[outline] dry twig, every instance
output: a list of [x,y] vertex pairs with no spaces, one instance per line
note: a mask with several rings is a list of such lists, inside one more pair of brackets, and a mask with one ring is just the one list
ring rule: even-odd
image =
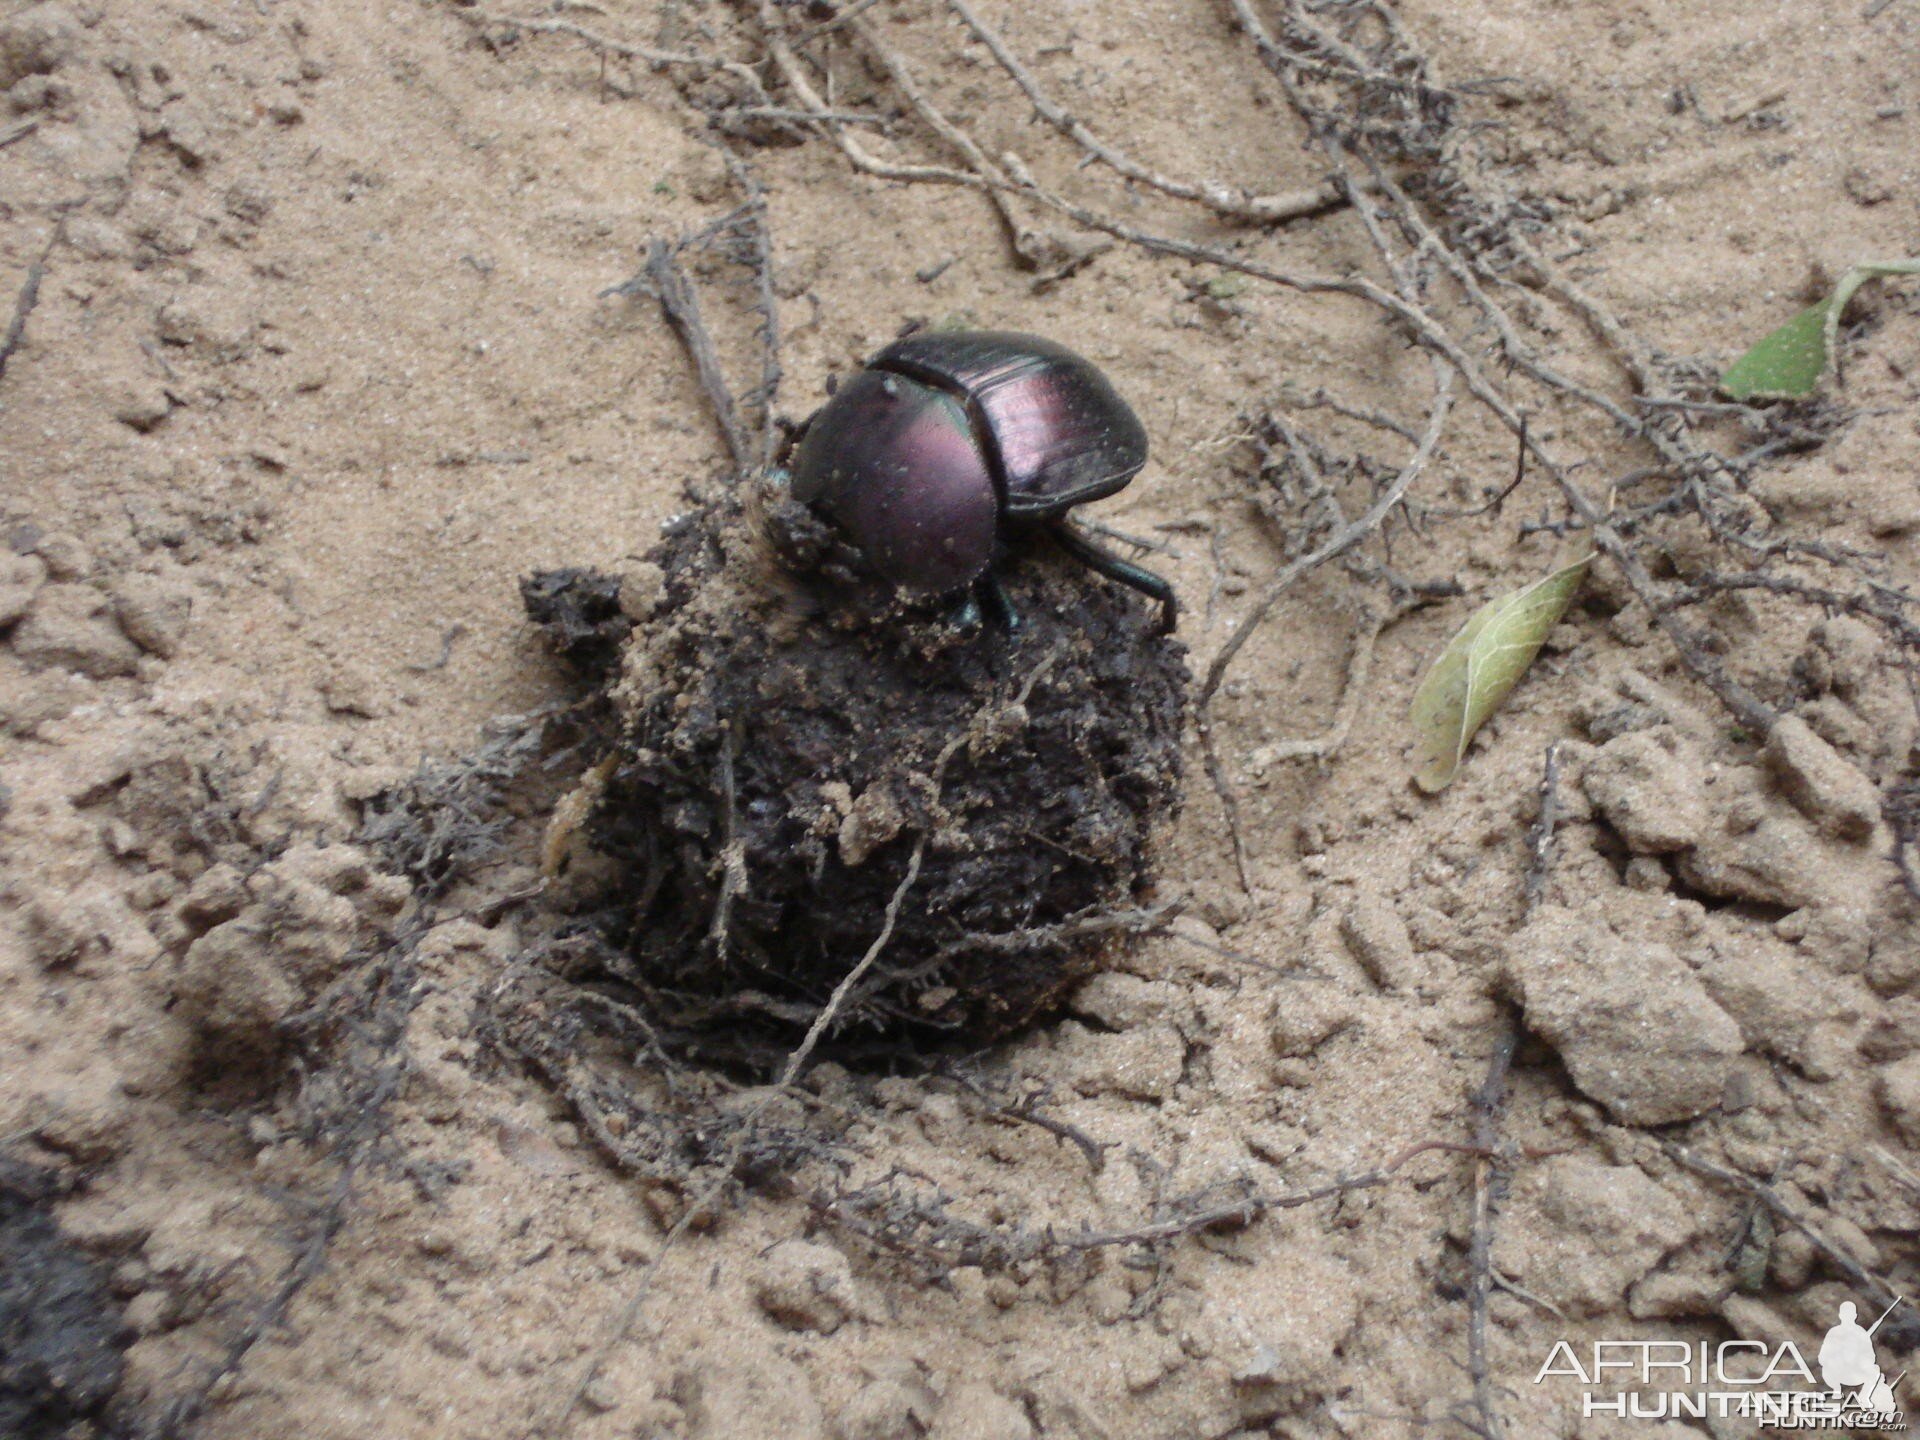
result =
[[736,477],[752,470],[755,454],[740,419],[737,405],[701,317],[697,293],[677,259],[679,247],[662,239],[650,242],[645,269],[649,291],[657,298],[669,322],[693,360],[702,388],[712,407],[734,465]]
[[1541,781],[1538,790],[1539,810],[1529,833],[1530,862],[1524,885],[1525,913],[1530,917],[1543,895],[1552,867],[1552,849],[1559,817],[1559,779],[1561,742],[1556,740],[1546,747]]
[[1493,1275],[1491,1252],[1497,1202],[1506,1180],[1500,1163],[1499,1118],[1505,1100],[1507,1075],[1518,1040],[1517,1032],[1510,1024],[1497,1041],[1484,1083],[1473,1098],[1476,1113],[1475,1146],[1479,1153],[1475,1166],[1473,1210],[1469,1256],[1469,1372],[1473,1385],[1474,1431],[1486,1440],[1502,1440],[1506,1430],[1494,1402],[1494,1390],[1487,1354],[1488,1299]]
[[1390,621],[1406,611],[1384,616],[1368,606],[1363,612],[1355,631],[1345,683],[1331,725],[1317,737],[1261,745],[1248,756],[1248,765],[1257,772],[1275,764],[1301,759],[1311,759],[1324,762],[1332,758],[1344,744],[1358,715],[1361,701],[1366,692],[1374,650],[1379,636]]
[[1760,1203],[1775,1217],[1801,1231],[1821,1254],[1855,1286],[1886,1301],[1901,1298],[1900,1293],[1887,1279],[1869,1270],[1851,1254],[1823,1233],[1813,1221],[1766,1183],[1702,1158],[1682,1145],[1660,1139],[1659,1144],[1663,1153],[1687,1170],[1740,1191]]
[[1169,1207],[1175,1215],[1135,1227],[1099,1230],[1090,1227],[1062,1231],[1050,1225],[1034,1230],[1019,1224],[997,1227],[982,1226],[947,1214],[945,1197],[904,1194],[897,1185],[902,1173],[896,1169],[871,1186],[812,1199],[813,1210],[820,1217],[890,1253],[916,1261],[941,1274],[957,1268],[976,1268],[992,1274],[1037,1262],[1118,1247],[1151,1247],[1212,1230],[1242,1228],[1272,1211],[1296,1208],[1390,1183],[1398,1169],[1424,1147],[1416,1147],[1375,1169],[1288,1192],[1251,1192],[1222,1201],[1193,1197]]
[[572,21],[501,15],[476,8],[456,11],[470,24],[480,27],[572,38],[583,43],[598,54],[644,63],[656,68],[683,67],[707,73],[726,73],[737,80],[758,105],[774,108],[753,68],[743,63],[687,51],[662,50],[616,39]]
[[60,231],[57,225],[38,256],[31,262],[16,299],[12,316],[4,335],[0,335],[0,377],[4,376],[8,362],[24,340],[26,322],[38,303],[39,289],[45,273],[46,263],[59,238]]
[[1190,182],[1166,177],[1133,160],[1127,153],[1101,140],[1083,122],[1051,98],[1004,41],[964,0],[948,0],[949,8],[989,51],[1027,97],[1037,114],[1077,144],[1089,156],[1122,176],[1172,197],[1198,203],[1227,219],[1260,224],[1274,224],[1324,212],[1345,202],[1345,189],[1330,182],[1274,195],[1255,195],[1215,181]]

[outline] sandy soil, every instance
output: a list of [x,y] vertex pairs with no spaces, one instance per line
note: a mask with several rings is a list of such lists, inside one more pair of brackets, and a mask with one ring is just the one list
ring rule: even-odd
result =
[[[1863,296],[1828,439],[1754,464],[1740,499],[1781,534],[1878,557],[1875,615],[1749,589],[1692,609],[1713,657],[1781,718],[1757,734],[1697,683],[1609,561],[1442,796],[1412,789],[1404,710],[1425,663],[1479,602],[1553,565],[1561,497],[1537,465],[1505,505],[1449,520],[1513,474],[1514,438],[1464,391],[1417,497],[1435,513],[1294,586],[1240,655],[1209,712],[1248,853],[1246,890],[1196,746],[1155,898],[1186,908],[1074,996],[1065,1017],[968,1060],[990,1095],[1044,1094],[1045,1129],[953,1079],[814,1070],[808,1092],[834,1123],[842,1192],[884,1180],[978,1226],[1133,1231],[1247,1194],[1286,1195],[1404,1161],[1383,1183],[1177,1238],[999,1271],[908,1263],[810,1204],[828,1175],[728,1196],[717,1222],[668,1235],[682,1201],[613,1167],[572,1104],[486,1042],[486,1017],[541,916],[522,902],[565,765],[519,793],[500,854],[431,903],[355,840],[367,801],[568,686],[519,608],[518,577],[555,564],[627,570],[728,462],[691,366],[648,297],[616,294],[651,238],[691,233],[742,202],[702,110],[737,101],[738,74],[607,61],[576,35],[519,33],[459,4],[299,0],[0,3],[0,305],[39,277],[0,398],[0,1148],[65,1182],[51,1213],[106,1273],[131,1337],[110,1433],[146,1433],[271,1312],[274,1322],[180,1428],[213,1440],[264,1437],[1081,1437],[1470,1434],[1471,1237],[1491,1234],[1486,1378],[1509,1436],[1752,1435],[1752,1421],[1583,1421],[1577,1382],[1535,1379],[1555,1340],[1793,1341],[1811,1356],[1840,1305],[1920,1292],[1920,940],[1883,803],[1916,775],[1913,651],[1894,643],[1920,563],[1920,305],[1911,282]],[[1501,180],[1546,218],[1537,240],[1653,354],[1719,366],[1859,260],[1912,254],[1920,227],[1920,5],[1409,1],[1405,35],[1490,134]],[[1302,293],[1122,243],[1068,268],[1024,269],[981,192],[857,175],[827,139],[768,121],[732,144],[768,196],[789,420],[910,320],[962,319],[1058,336],[1102,365],[1147,421],[1156,459],[1099,518],[1162,543],[1198,672],[1236,630],[1299,527],[1251,441],[1290,386],[1423,423],[1429,362],[1352,296]],[[1049,91],[1156,170],[1271,194],[1319,184],[1327,167],[1225,6],[1190,0],[1024,7],[980,6]],[[891,0],[868,19],[993,158],[1017,150],[1041,181],[1133,224],[1299,272],[1382,274],[1351,207],[1253,228],[1088,169],[940,4]],[[750,8],[609,0],[553,13],[632,44],[741,57],[787,107]],[[954,164],[846,30],[825,42],[835,107],[893,116],[861,142],[897,164]],[[1272,748],[1332,725],[1383,567],[1459,591],[1391,614],[1338,753],[1295,762]],[[1534,420],[1598,501],[1647,455],[1575,404],[1540,402]],[[1624,398],[1621,367],[1575,313],[1516,290],[1534,344],[1570,377]],[[704,266],[706,313],[735,376],[753,373],[753,293],[738,266]],[[1655,584],[1744,563],[1685,517],[1645,541]],[[1536,903],[1525,895],[1545,752],[1558,741],[1557,842]],[[1326,443],[1405,459],[1398,437],[1296,406]],[[302,1045],[301,1017],[371,996],[366,1035]],[[1507,1103],[1491,1122],[1473,1100],[1519,1016]],[[1919,1330],[1903,1310],[1876,1336],[1889,1374],[1906,1370]],[[356,988],[403,938],[405,995]],[[374,1052],[397,1089],[359,1090]]]

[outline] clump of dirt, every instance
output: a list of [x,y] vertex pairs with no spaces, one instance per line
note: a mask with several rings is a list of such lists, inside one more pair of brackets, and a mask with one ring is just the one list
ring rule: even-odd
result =
[[[553,826],[549,865],[570,848],[573,900],[607,944],[606,972],[641,995],[648,1015],[703,1054],[789,1045],[876,942],[886,941],[836,1013],[842,1031],[1001,1034],[1033,1019],[1100,964],[1152,882],[1154,840],[1180,804],[1180,727],[1188,674],[1183,646],[1154,632],[1154,611],[1040,544],[1011,557],[1005,581],[1021,622],[1012,630],[955,624],[951,605],[910,602],[860,569],[858,556],[774,484],[733,491],[676,524],[644,563],[623,577],[619,604],[634,630],[604,683],[614,738]],[[530,610],[577,659],[581,626],[605,635],[603,577],[539,576],[526,587]]]
[[[179,907],[185,942],[176,981],[177,1008],[195,1034],[199,1060],[209,1079],[244,1089],[274,1078],[273,1066],[312,1005],[359,960],[384,948],[390,924],[406,905],[411,892],[407,879],[378,871],[365,851],[353,845],[298,845],[244,877],[230,865],[211,866],[194,881]],[[257,945],[262,933],[275,937],[271,948]]]
[[617,663],[622,646],[633,626],[621,607],[621,577],[575,568],[545,571],[524,578],[521,583],[522,602],[530,619],[542,627],[551,646],[561,658],[588,676],[605,676]]
[[111,1295],[107,1273],[62,1234],[52,1213],[61,1190],[54,1176],[36,1168],[0,1158],[0,1434],[25,1440],[73,1435],[81,1421],[98,1418],[119,1387],[123,1369],[122,1354],[131,1336]]

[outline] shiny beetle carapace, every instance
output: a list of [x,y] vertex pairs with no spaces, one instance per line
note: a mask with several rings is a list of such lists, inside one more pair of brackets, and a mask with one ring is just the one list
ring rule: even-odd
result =
[[1030,335],[1004,332],[924,332],[901,338],[882,351],[812,418],[793,459],[792,494],[836,520],[879,574],[905,588],[931,595],[969,590],[969,608],[982,607],[1009,626],[1017,622],[993,572],[1003,537],[1042,528],[1081,563],[1160,602],[1163,632],[1173,629],[1178,608],[1166,580],[1099,547],[1068,520],[1072,507],[1116,493],[1144,467],[1148,446],[1144,426],[1095,366],[1057,343]]

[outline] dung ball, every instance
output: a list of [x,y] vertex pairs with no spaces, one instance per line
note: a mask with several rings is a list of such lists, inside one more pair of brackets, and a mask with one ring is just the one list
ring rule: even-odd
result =
[[[610,658],[596,668],[607,718],[602,748],[556,822],[569,844],[548,843],[549,856],[590,852],[592,880],[570,902],[598,944],[593,977],[640,1006],[665,1042],[708,1056],[778,1060],[871,951],[873,956],[835,1011],[833,1034],[842,1048],[936,1032],[987,1040],[1034,1020],[1116,951],[1151,898],[1156,846],[1181,803],[1181,722],[1189,675],[1182,645],[1156,632],[1157,610],[1070,560],[1041,535],[1017,544],[1000,570],[1019,626],[956,624],[953,603],[910,599],[870,576],[812,515],[770,482],[734,487],[673,525],[645,561],[653,593]],[[598,642],[617,607],[601,576],[569,571],[528,585],[530,608],[576,656],[583,622]]]

